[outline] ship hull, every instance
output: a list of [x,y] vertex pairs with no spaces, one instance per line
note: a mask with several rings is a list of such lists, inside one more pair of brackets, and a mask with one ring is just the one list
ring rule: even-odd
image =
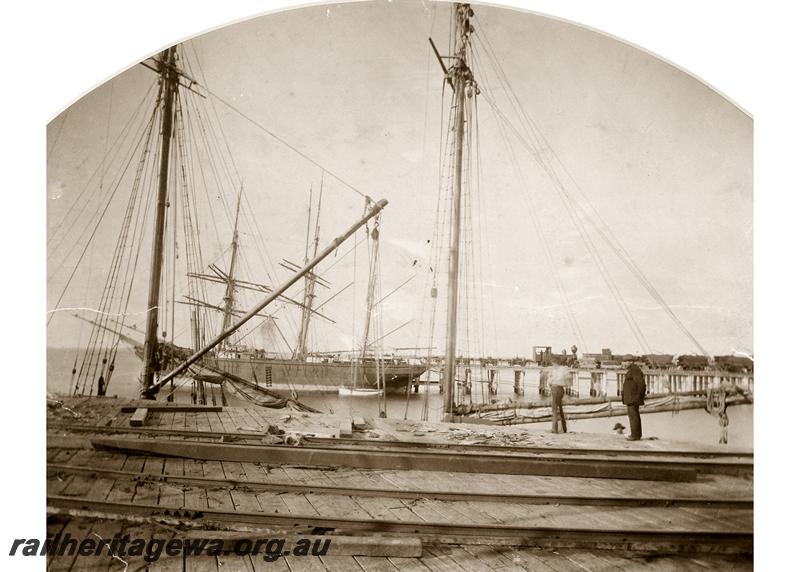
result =
[[[359,389],[378,389],[376,363],[357,364],[352,362],[301,362],[297,360],[224,358],[217,357],[216,362],[218,368],[261,385],[302,389],[349,387]],[[425,366],[404,363],[400,364],[387,362],[383,366],[387,392],[404,393],[410,385],[418,384],[420,375],[426,370]]]

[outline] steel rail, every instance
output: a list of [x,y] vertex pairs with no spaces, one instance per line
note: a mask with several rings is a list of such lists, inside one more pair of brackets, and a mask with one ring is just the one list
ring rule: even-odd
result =
[[447,543],[486,543],[522,546],[562,545],[573,546],[597,546],[635,550],[642,549],[661,552],[722,553],[750,554],[753,550],[753,532],[734,531],[631,529],[633,530],[529,526],[497,524],[459,524],[440,522],[410,522],[375,519],[335,518],[312,515],[290,515],[265,512],[231,511],[208,509],[199,510],[175,506],[97,501],[65,496],[52,495],[47,497],[48,512],[67,511],[72,515],[85,510],[95,516],[102,515],[106,518],[124,518],[139,517],[235,525],[259,526],[301,534],[335,531],[342,534],[357,532],[392,534],[411,534],[431,541]]
[[48,463],[47,468],[48,475],[86,475],[94,477],[127,478],[138,482],[169,483],[208,487],[230,487],[237,490],[266,491],[280,493],[323,494],[346,496],[396,498],[407,499],[430,499],[448,501],[513,503],[511,504],[604,506],[637,507],[658,507],[663,508],[676,507],[753,509],[753,499],[739,499],[692,497],[623,497],[605,496],[489,493],[462,491],[457,492],[437,490],[397,489],[370,487],[326,486],[280,482],[269,482],[235,479],[225,479],[116,470],[98,467]]

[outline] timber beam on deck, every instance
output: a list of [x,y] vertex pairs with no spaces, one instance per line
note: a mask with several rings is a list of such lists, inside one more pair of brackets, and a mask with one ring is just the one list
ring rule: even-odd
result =
[[[540,459],[576,460],[600,462],[615,461],[628,463],[633,461],[646,462],[654,466],[676,467],[693,470],[703,474],[716,474],[738,476],[749,476],[753,474],[752,454],[725,452],[701,452],[623,449],[587,449],[490,445],[467,445],[455,443],[405,442],[352,439],[335,439],[328,437],[304,437],[298,448],[323,448],[331,450],[349,449],[355,451],[401,451],[414,456],[420,451],[445,451],[451,453],[503,453],[505,458],[512,456],[526,456]],[[157,437],[182,437],[196,443],[195,439],[212,440],[218,442],[259,445],[267,432],[224,432],[168,429],[155,427],[97,426],[66,423],[50,423],[48,429],[100,435],[137,435]]]
[[753,463],[752,454],[723,452],[713,453],[631,449],[591,449],[513,446],[448,443],[441,443],[402,441],[384,441],[360,439],[348,439],[340,440],[321,437],[304,437],[304,441],[308,443],[300,446],[318,445],[338,450],[346,449],[357,451],[402,451],[409,455],[414,455],[421,451],[446,451],[451,453],[502,454],[504,459],[523,456],[542,459],[591,461],[601,463],[612,461],[631,463],[639,462],[659,466],[689,469],[706,474],[721,474],[737,476],[753,476]]
[[318,515],[290,515],[261,512],[228,511],[209,509],[200,510],[174,506],[99,501],[63,496],[47,496],[48,514],[92,515],[98,518],[130,519],[135,518],[155,518],[169,522],[175,518],[184,523],[191,521],[206,525],[210,524],[265,527],[272,531],[289,531],[299,534],[307,534],[319,529],[327,529],[338,534],[352,535],[365,532],[373,534],[410,534],[424,541],[449,544],[484,544],[516,546],[603,547],[607,549],[678,553],[753,554],[753,532],[731,532],[692,530],[593,529],[589,528],[562,527],[518,526],[499,524],[454,524],[442,522],[407,522],[392,520],[323,517]]
[[151,412],[169,413],[172,412],[193,412],[197,413],[204,412],[220,412],[223,410],[222,406],[185,405],[143,405],[139,406],[121,406],[120,411],[124,413],[129,413],[134,412],[138,409],[145,409]]
[[415,451],[411,455],[406,451],[347,449],[319,447],[295,447],[276,445],[251,445],[147,439],[97,438],[90,441],[94,448],[120,451],[144,455],[155,455],[209,460],[314,466],[345,466],[357,468],[403,470],[444,471],[467,473],[514,474],[684,482],[694,482],[697,478],[697,470],[690,468],[673,467],[670,463],[634,460],[621,461],[557,457],[543,457],[429,450]]
[[441,442],[429,441],[362,439],[364,438],[350,438],[342,441],[334,442],[327,438],[313,437],[306,437],[305,440],[310,444],[323,444],[330,443],[348,447],[353,446],[436,449],[459,450],[490,451],[509,453],[555,453],[567,455],[580,455],[595,454],[621,456],[680,456],[699,459],[710,459],[739,457],[752,464],[753,456],[751,451],[720,450],[658,449],[578,447],[564,447],[524,445],[491,444],[479,443],[463,443],[456,441]]
[[[339,447],[374,447],[389,448],[442,449],[453,451],[499,452],[515,454],[555,454],[575,456],[596,455],[608,455],[622,458],[629,457],[682,457],[688,459],[704,461],[731,458],[737,459],[737,464],[753,466],[753,453],[749,451],[721,450],[658,449],[581,447],[567,447],[473,443],[424,441],[368,439],[353,437],[337,440],[326,437],[315,437],[303,435],[303,445]],[[63,430],[72,432],[117,434],[121,433],[193,437],[211,439],[260,439],[266,434],[266,428],[262,431],[218,431],[186,430],[158,427],[137,427],[96,425],[54,421],[47,424],[48,429]],[[124,407],[123,411],[133,412],[136,407]],[[353,426],[358,426],[358,417],[354,417]],[[203,410],[220,409],[207,406]]]
[[452,491],[340,486],[323,486],[305,483],[266,482],[236,479],[228,479],[116,470],[92,466],[80,466],[65,464],[47,463],[48,475],[87,475],[98,478],[130,479],[140,483],[145,482],[186,485],[204,487],[232,487],[238,490],[265,491],[281,493],[320,494],[347,496],[416,499],[422,498],[446,501],[489,502],[520,504],[640,507],[675,507],[720,508],[753,510],[753,500],[724,498],[660,496],[601,496],[549,494],[522,494],[484,493],[476,491]]

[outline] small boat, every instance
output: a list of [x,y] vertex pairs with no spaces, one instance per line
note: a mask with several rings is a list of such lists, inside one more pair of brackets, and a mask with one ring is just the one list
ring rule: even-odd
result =
[[354,388],[340,387],[338,391],[339,391],[339,396],[348,397],[366,397],[379,396],[383,394],[383,391],[379,389],[363,388]]

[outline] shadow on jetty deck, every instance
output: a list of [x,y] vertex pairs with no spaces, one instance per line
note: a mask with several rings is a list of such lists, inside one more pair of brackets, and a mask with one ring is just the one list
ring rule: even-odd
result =
[[[111,399],[73,399],[63,400],[64,407],[48,407],[47,481],[48,535],[69,534],[73,538],[113,538],[115,534],[144,538],[228,537],[226,548],[237,539],[286,538],[327,532],[333,546],[326,556],[280,556],[276,562],[264,562],[263,554],[165,557],[151,563],[129,555],[127,570],[492,570],[752,570],[752,452],[658,441],[626,442],[619,435],[567,434],[555,435],[509,428],[369,419],[353,429],[349,418],[244,407],[150,412],[142,426],[131,428],[129,409],[142,403]],[[100,557],[59,556],[49,558],[48,570],[122,570],[126,564],[104,552]],[[276,444],[267,431],[270,426],[309,437],[298,447]],[[380,457],[383,468],[368,466]]]

